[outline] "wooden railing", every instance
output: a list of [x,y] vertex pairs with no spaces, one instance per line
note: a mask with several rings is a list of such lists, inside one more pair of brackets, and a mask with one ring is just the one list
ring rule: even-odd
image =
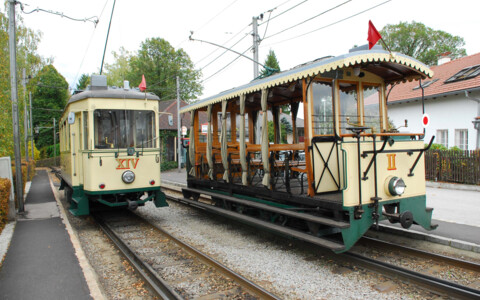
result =
[[425,152],[425,171],[427,180],[447,182],[480,185],[480,151],[463,151],[441,150],[430,150]]

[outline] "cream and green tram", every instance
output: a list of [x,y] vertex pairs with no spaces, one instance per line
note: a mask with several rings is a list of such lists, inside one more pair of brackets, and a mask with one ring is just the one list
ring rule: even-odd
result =
[[73,95],[68,102],[59,124],[61,166],[58,174],[61,180],[61,186],[70,205],[70,212],[77,216],[89,214],[92,206],[123,207],[134,209],[148,201],[153,201],[157,207],[166,206],[165,196],[160,188],[160,160],[161,156],[158,135],[158,116],[159,98],[152,94],[140,92],[126,88],[108,88],[105,76],[92,76],[92,85],[85,91]]
[[[399,53],[390,53],[376,46],[371,50],[357,48],[344,55],[319,59],[224,92],[184,107],[181,113],[191,113],[188,184],[183,190],[185,202],[273,231],[318,244],[338,252],[347,251],[373,225],[384,219],[400,223],[405,229],[416,223],[429,230],[435,228],[431,223],[432,209],[426,207],[424,158],[423,153],[426,149],[423,132],[402,133],[389,125],[386,100],[389,89],[404,81],[425,79],[433,75],[432,71],[421,62]],[[202,194],[212,197],[212,206],[196,200]]]

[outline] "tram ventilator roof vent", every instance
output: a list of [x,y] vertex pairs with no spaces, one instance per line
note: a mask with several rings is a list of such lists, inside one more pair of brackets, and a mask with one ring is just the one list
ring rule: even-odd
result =
[[90,85],[91,90],[106,90],[108,89],[107,84],[107,77],[104,75],[92,75],[91,78],[91,87]]

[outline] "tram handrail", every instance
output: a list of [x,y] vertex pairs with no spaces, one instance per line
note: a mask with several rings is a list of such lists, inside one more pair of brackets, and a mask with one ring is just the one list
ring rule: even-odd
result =
[[[417,136],[421,137],[425,135],[424,133],[361,133],[360,136],[363,137],[369,137],[373,135],[375,135],[379,137],[382,137],[387,136],[385,137],[394,136]],[[352,134],[341,134],[341,137],[356,137],[356,135]]]

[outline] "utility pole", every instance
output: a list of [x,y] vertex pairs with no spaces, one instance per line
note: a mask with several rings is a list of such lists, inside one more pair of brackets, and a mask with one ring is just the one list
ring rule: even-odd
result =
[[9,4],[9,45],[10,67],[11,98],[12,102],[12,117],[14,141],[15,169],[16,186],[15,187],[18,205],[18,213],[24,213],[23,192],[23,183],[21,171],[21,153],[20,148],[19,125],[18,102],[17,76],[16,69],[16,41],[15,10],[16,0],[8,0]]
[[253,31],[252,35],[253,37],[253,56],[254,66],[253,64],[254,70],[254,79],[258,77],[259,76],[258,55],[258,48],[260,40],[258,33],[258,24],[257,22],[260,17],[252,17],[252,21]]
[[176,76],[177,99],[177,133],[178,137],[177,146],[178,172],[181,172],[181,152],[182,146],[181,136],[181,132],[180,105],[180,85],[179,76]]
[[[26,80],[27,82],[26,74],[26,70],[24,67],[22,71],[23,78],[22,83],[23,87],[24,101],[24,135],[25,157],[27,162],[29,161],[28,148],[28,112],[27,108],[26,89]],[[27,168],[27,178],[29,178],[28,174],[29,168]]]
[[56,161],[56,121],[54,117],[53,120],[53,127],[54,143],[54,148],[53,146],[54,154],[54,165],[57,166],[56,163],[57,159]]
[[31,156],[32,162],[34,159],[34,144],[33,129],[33,125],[32,108],[32,96],[30,91],[29,93],[29,104],[30,122],[30,132],[31,150]]

